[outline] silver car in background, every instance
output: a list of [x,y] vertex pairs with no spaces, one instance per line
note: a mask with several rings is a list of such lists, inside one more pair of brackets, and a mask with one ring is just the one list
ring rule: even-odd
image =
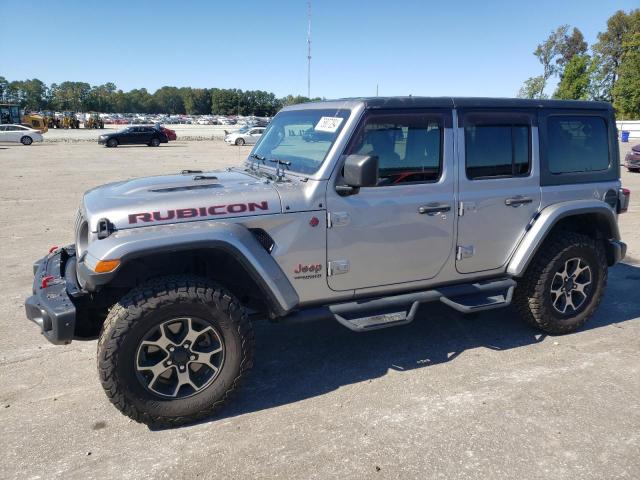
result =
[[5,125],[0,125],[0,143],[7,142],[12,142],[21,143],[26,146],[30,145],[34,142],[43,142],[43,136],[39,131],[32,128],[21,125],[11,124],[7,124]]
[[265,127],[258,127],[246,126],[234,132],[225,135],[224,141],[228,144],[232,145],[233,144],[238,146],[247,145],[251,145],[255,144],[265,131]]

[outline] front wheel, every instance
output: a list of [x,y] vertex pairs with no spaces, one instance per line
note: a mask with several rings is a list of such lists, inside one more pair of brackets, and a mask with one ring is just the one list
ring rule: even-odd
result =
[[102,385],[110,401],[124,414],[139,422],[157,427],[176,426],[194,422],[210,416],[221,407],[238,386],[246,372],[252,366],[253,346],[253,332],[245,310],[229,291],[203,278],[192,276],[176,276],[153,280],[133,290],[112,308],[105,322],[98,344],[98,369]]
[[156,138],[152,138],[150,143],[149,145],[153,147],[157,147],[160,146],[160,139]]
[[32,144],[33,142],[32,138],[28,136],[23,136],[20,141],[23,145],[28,146]]
[[235,145],[240,146],[244,146],[245,144],[245,140],[241,138],[239,138],[235,140]]
[[116,139],[112,138],[107,141],[107,147],[112,148],[114,148],[118,146],[118,142]]
[[571,232],[564,232],[555,235],[545,243],[528,268],[524,276],[518,283],[515,294],[514,302],[521,316],[530,324],[550,334],[563,334],[577,330],[593,315],[601,300],[607,281],[607,263],[603,245],[589,236]]

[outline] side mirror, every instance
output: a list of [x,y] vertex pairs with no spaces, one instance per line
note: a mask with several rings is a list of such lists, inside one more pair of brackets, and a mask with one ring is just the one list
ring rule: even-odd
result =
[[348,155],[345,160],[343,176],[348,189],[352,190],[348,193],[354,193],[361,187],[369,187],[376,186],[378,182],[378,156],[362,155]]

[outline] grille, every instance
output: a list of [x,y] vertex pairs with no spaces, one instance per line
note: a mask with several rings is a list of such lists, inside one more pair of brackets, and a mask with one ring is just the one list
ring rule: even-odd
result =
[[271,253],[275,245],[275,243],[268,233],[261,229],[250,229],[251,232],[259,243],[260,243],[267,252]]

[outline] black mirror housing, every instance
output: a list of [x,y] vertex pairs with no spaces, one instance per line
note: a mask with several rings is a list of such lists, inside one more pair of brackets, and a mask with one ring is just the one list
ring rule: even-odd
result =
[[346,157],[344,165],[344,171],[343,175],[345,182],[348,186],[357,188],[364,187],[369,187],[376,186],[378,182],[378,156],[364,155],[357,155],[353,154]]

